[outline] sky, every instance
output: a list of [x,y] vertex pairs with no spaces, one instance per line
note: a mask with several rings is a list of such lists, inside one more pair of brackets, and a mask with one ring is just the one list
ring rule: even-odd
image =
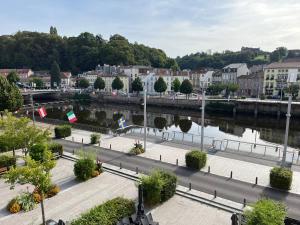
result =
[[164,50],[170,57],[181,56],[197,52],[211,50],[212,52],[228,50],[238,51],[242,46],[259,47],[264,50],[271,51],[280,46],[284,46],[290,49],[300,48],[300,0],[9,0],[5,0],[1,2],[0,25],[0,34],[13,34],[18,31],[26,30],[30,31],[49,32],[50,26],[55,26],[59,34],[65,36],[75,36],[86,31],[95,34],[100,34],[106,39],[117,33],[124,36],[131,42],[136,42]]

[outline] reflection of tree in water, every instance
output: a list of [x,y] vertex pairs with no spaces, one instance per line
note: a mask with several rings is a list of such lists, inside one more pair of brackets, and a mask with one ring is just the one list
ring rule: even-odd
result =
[[154,120],[154,124],[156,128],[161,129],[166,128],[167,120],[165,118],[161,117],[156,117]]
[[179,121],[179,126],[182,132],[186,133],[190,130],[192,125],[192,121],[187,119],[183,119]]
[[106,115],[107,116],[105,111],[96,111],[95,115],[99,123],[101,123],[106,119]]
[[134,125],[142,126],[144,121],[144,116],[142,115],[132,115],[132,121]]
[[174,115],[174,119],[173,120],[175,127],[178,127],[180,121],[180,117],[178,115]]
[[117,112],[119,113],[114,113],[113,116],[113,121],[118,121],[123,115],[124,114]]

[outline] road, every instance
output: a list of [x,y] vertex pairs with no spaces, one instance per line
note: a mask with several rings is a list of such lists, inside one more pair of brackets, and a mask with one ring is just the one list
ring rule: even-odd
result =
[[79,149],[83,147],[86,149],[93,149],[97,151],[102,162],[108,163],[113,165],[118,166],[122,163],[122,167],[134,171],[138,168],[141,173],[149,174],[153,169],[161,169],[175,173],[177,175],[179,184],[188,187],[190,182],[192,183],[192,188],[212,195],[216,189],[218,196],[236,202],[243,203],[244,199],[246,199],[247,203],[252,203],[263,197],[266,197],[285,202],[288,208],[288,213],[289,217],[300,220],[300,195],[281,191],[266,187],[264,187],[215,175],[204,172],[193,171],[187,168],[174,165],[155,160],[150,159],[137,156],[131,156],[121,152],[116,151],[73,142],[59,139],[61,140],[54,140],[64,145],[64,151],[73,152],[74,149]]

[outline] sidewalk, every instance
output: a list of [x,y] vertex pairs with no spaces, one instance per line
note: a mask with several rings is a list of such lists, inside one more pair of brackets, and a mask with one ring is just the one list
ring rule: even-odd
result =
[[[272,167],[254,163],[252,163],[234,159],[226,158],[214,155],[208,154],[207,166],[201,170],[208,171],[208,166],[210,166],[210,173],[226,177],[230,177],[231,170],[233,173],[233,179],[244,181],[250,183],[255,183],[256,176],[258,179],[258,184],[262,186],[269,186],[269,173]],[[157,160],[159,160],[161,154],[162,161],[167,163],[176,164],[177,158],[179,166],[185,166],[185,154],[193,148],[187,148],[183,149],[181,148],[168,146],[168,142],[158,143],[147,141],[146,152],[140,156]],[[100,147],[110,148],[110,144],[113,150],[124,152],[128,152],[130,148],[132,148],[134,143],[139,140],[141,144],[144,143],[142,139],[138,137],[135,139],[124,136],[113,137],[108,135],[102,135]],[[81,130],[73,129],[71,137],[66,138],[66,140],[73,140],[76,142],[82,142],[86,144],[90,143],[90,136],[91,132]],[[300,194],[300,172],[293,171],[293,183],[290,192]]]

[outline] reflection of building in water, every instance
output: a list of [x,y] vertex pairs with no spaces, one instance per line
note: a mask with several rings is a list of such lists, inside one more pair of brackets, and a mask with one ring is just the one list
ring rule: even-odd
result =
[[227,133],[233,134],[237,136],[242,137],[244,132],[245,132],[245,128],[235,125],[234,123],[223,122],[218,124],[219,128],[219,130],[224,132]]
[[[282,145],[284,140],[285,131],[283,130],[267,128],[261,128],[260,131],[260,139],[270,142],[277,143]],[[299,148],[300,146],[300,132],[298,131],[291,131],[290,129],[289,134],[288,141],[288,145],[294,147]]]

